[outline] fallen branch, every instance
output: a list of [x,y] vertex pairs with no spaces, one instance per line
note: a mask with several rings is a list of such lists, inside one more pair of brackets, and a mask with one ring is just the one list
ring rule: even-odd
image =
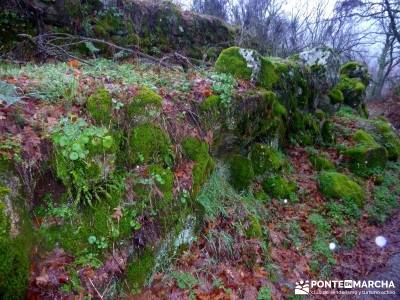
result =
[[74,59],[86,64],[92,65],[91,63],[71,53],[68,49],[72,46],[84,43],[91,43],[102,44],[114,49],[127,52],[128,53],[161,65],[165,67],[172,68],[171,64],[166,63],[165,60],[156,58],[141,51],[137,47],[133,48],[128,48],[117,45],[111,42],[100,39],[81,36],[77,36],[65,33],[46,33],[33,37],[26,34],[19,34],[20,37],[28,39],[41,51],[47,55],[54,57],[61,60]]

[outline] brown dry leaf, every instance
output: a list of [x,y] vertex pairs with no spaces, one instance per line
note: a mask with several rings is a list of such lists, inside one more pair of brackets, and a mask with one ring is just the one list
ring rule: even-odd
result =
[[47,273],[36,277],[35,281],[38,286],[43,286],[48,284],[49,282],[49,277]]

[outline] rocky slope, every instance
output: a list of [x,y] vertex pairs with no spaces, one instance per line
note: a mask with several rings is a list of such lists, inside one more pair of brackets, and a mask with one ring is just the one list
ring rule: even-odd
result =
[[[232,47],[222,51],[213,68],[184,71],[129,61],[117,63],[106,60],[94,60],[91,67],[76,62],[19,66],[2,64],[0,75],[2,107],[0,112],[1,154],[1,237],[0,294],[2,298],[62,299],[75,297],[161,299],[271,299],[291,298],[295,281],[306,278],[328,278],[347,266],[342,254],[348,251],[357,251],[362,230],[378,231],[397,209],[400,192],[397,182],[400,176],[400,138],[384,118],[368,119],[363,99],[369,80],[367,69],[357,62],[349,62],[341,66],[334,52],[328,49],[315,49],[286,59],[260,56],[255,50]],[[385,251],[384,261],[394,249],[389,247]]]

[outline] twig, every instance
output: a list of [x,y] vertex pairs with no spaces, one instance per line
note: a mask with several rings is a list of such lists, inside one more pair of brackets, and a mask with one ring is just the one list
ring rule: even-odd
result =
[[100,298],[102,300],[103,300],[103,296],[102,296],[94,285],[91,279],[89,277],[88,279],[89,281],[93,287],[97,294]]

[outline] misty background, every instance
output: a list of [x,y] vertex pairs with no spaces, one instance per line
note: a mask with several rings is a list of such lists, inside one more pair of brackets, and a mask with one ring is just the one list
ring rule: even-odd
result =
[[398,28],[400,31],[400,1],[396,0],[301,0],[176,0],[183,9],[214,16],[239,27],[242,33],[237,41],[238,46],[255,48],[265,55],[288,57],[302,51],[315,47],[330,47],[339,53],[342,60],[346,61],[351,59],[360,60],[368,65],[372,78],[368,94],[369,99],[376,99],[389,93],[398,87],[400,75],[400,38]]

